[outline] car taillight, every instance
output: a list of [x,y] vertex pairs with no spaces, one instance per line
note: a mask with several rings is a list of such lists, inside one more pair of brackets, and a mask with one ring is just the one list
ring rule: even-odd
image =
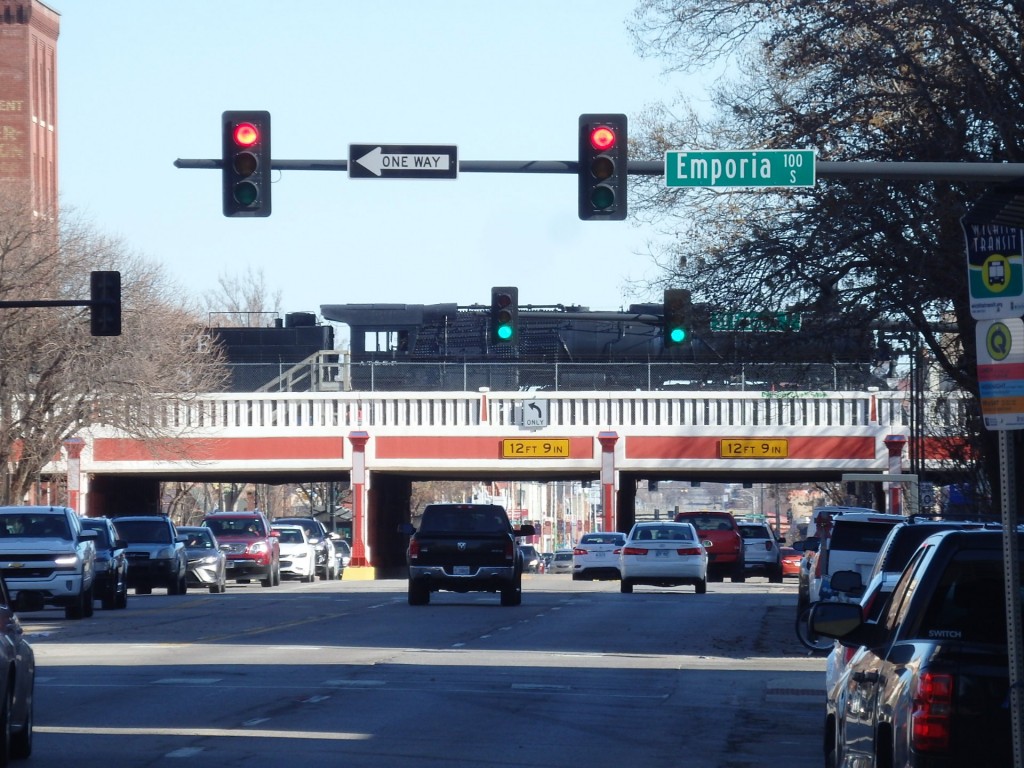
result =
[[579,547],[573,548],[573,556],[582,556],[588,554],[588,550]]
[[409,543],[408,553],[410,559],[417,559],[420,552],[420,546],[418,540],[412,538]]
[[648,550],[644,548],[632,547],[623,547],[622,554],[625,555],[648,555]]
[[508,541],[505,546],[505,559],[509,561],[514,560],[515,554],[515,545],[512,541]]
[[953,690],[953,676],[925,671],[920,674],[915,683],[912,697],[911,730],[911,746],[918,751],[944,751],[949,748]]
[[676,550],[678,555],[701,555],[701,550],[698,546],[697,548],[691,547],[685,548],[680,548]]
[[772,543],[769,541],[765,541],[764,545],[765,549],[765,550],[770,552],[772,549]]

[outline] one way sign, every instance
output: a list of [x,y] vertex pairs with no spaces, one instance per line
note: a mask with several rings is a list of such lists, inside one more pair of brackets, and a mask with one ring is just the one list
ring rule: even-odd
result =
[[397,145],[375,144],[349,144],[348,174],[350,178],[404,178],[456,179],[458,170],[457,147],[452,145]]

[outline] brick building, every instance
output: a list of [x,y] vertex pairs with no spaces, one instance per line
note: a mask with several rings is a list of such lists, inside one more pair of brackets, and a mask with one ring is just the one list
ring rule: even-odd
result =
[[55,211],[58,200],[57,175],[57,74],[56,51],[60,17],[59,13],[38,0],[0,0],[0,185],[11,188],[23,182],[32,195],[34,211]]

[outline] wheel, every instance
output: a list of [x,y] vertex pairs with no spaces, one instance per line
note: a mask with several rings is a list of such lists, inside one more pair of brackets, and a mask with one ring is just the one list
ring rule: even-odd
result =
[[117,595],[115,608],[119,609],[126,609],[128,604],[128,590],[126,585],[124,585],[121,591]]
[[221,589],[221,584],[212,584],[208,586],[208,590],[210,594],[216,594],[220,593]]
[[187,594],[188,590],[188,582],[186,573],[182,573],[179,579],[179,594],[183,595]]
[[74,603],[65,607],[65,618],[71,620],[80,620],[86,616],[86,601],[87,597],[91,602],[92,596],[91,591],[85,591],[75,598]]
[[181,580],[177,578],[168,581],[166,588],[168,595],[176,595],[181,594]]
[[308,583],[312,583],[316,581],[316,575],[315,570],[309,573],[303,580]]
[[30,685],[27,695],[27,699],[25,703],[25,714],[18,728],[11,733],[9,754],[12,759],[24,759],[30,757],[32,753],[34,722],[34,693]]
[[706,579],[698,581],[695,585],[695,590],[696,594],[705,594],[707,590],[707,583]]
[[273,581],[272,586],[279,586],[281,583],[281,575],[279,563],[275,564],[273,574]]
[[781,565],[777,566],[772,566],[769,572],[769,579],[770,583],[783,583],[783,577],[782,572]]
[[274,586],[274,576],[272,571],[264,578],[259,580],[262,587],[268,588]]
[[430,598],[430,593],[429,588],[425,585],[413,582],[410,582],[408,588],[408,604],[414,606],[425,605],[429,604]]
[[117,591],[116,585],[113,585],[100,599],[102,610],[112,610],[117,608],[119,595]]
[[87,590],[87,594],[83,598],[83,617],[87,618],[94,616],[95,598],[93,587],[91,587]]
[[623,579],[620,583],[620,592],[623,594],[629,594],[633,593],[633,583],[627,579]]
[[152,593],[152,587],[146,586],[140,586],[135,588],[135,593],[138,595],[147,595]]
[[521,583],[518,581],[510,587],[501,589],[501,606],[516,606],[521,605],[522,598]]
[[828,638],[819,637],[810,633],[809,626],[809,621],[812,605],[807,606],[798,616],[796,622],[796,633],[799,640],[803,646],[813,651],[825,651],[829,650],[833,647],[834,641]]
[[730,579],[732,583],[745,583],[745,579],[746,575],[745,570],[745,564],[741,561],[734,566],[731,573]]

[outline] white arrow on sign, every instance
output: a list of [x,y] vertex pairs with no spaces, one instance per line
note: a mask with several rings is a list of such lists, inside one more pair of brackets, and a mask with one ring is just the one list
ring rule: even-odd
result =
[[355,161],[377,176],[381,176],[383,171],[390,170],[435,172],[449,170],[450,155],[439,153],[384,153],[381,147],[376,147]]

